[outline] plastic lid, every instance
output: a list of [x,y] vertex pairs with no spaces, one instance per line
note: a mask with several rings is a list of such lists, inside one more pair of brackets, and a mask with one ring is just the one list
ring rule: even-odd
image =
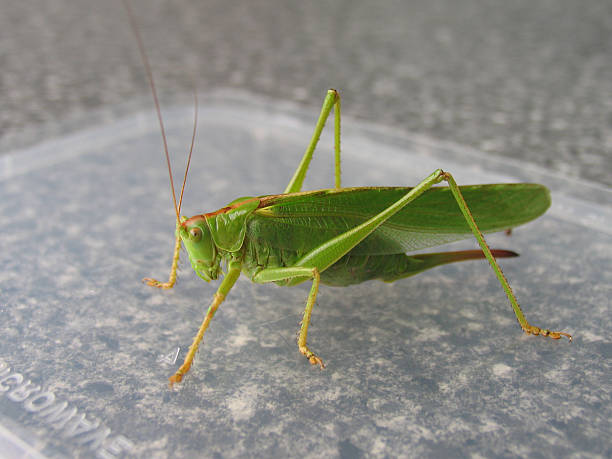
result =
[[[563,454],[573,450],[602,454],[610,447],[603,433],[609,428],[611,383],[603,361],[610,356],[610,322],[612,219],[611,192],[521,165],[505,162],[456,146],[343,119],[343,185],[414,185],[439,166],[453,173],[459,184],[538,181],[552,188],[553,206],[545,216],[511,233],[488,236],[491,247],[518,250],[522,257],[500,261],[531,323],[574,333],[574,344],[523,335],[504,294],[487,263],[474,261],[445,266],[392,284],[370,282],[349,288],[322,287],[313,314],[308,343],[328,364],[324,372],[312,367],[298,352],[295,340],[309,285],[285,289],[240,279],[214,318],[190,372],[179,387],[169,390],[167,380],[183,359],[217,285],[207,285],[192,272],[184,255],[177,288],[162,292],[142,284],[142,277],[167,278],[172,254],[174,216],[158,127],[153,112],[78,132],[0,157],[0,267],[0,449],[6,457],[58,457],[79,455],[163,457],[214,456],[317,457],[399,456],[435,456]],[[198,138],[182,211],[188,215],[216,210],[239,196],[279,193],[285,188],[310,138],[318,112],[239,95],[216,94],[201,102]],[[193,108],[179,107],[164,112],[178,183],[190,139]],[[306,190],[333,186],[332,128],[327,127],[306,180]],[[475,240],[452,244],[452,248],[475,248]]]

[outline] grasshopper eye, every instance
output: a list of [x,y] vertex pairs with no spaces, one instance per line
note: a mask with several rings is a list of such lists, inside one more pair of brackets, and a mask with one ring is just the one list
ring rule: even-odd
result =
[[192,241],[197,242],[202,238],[202,230],[198,227],[194,227],[189,230],[190,238]]

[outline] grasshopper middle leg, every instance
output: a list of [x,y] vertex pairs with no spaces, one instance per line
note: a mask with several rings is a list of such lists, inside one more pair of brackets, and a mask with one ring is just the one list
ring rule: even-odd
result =
[[260,283],[274,282],[286,280],[297,282],[308,279],[312,279],[312,284],[307,301],[301,324],[300,332],[298,338],[298,350],[314,365],[319,365],[322,370],[325,366],[322,361],[307,345],[307,335],[313,308],[315,304],[320,282],[320,277],[319,270],[315,267],[311,268],[305,267],[286,267],[282,268],[271,268],[262,270],[254,277],[254,281]]

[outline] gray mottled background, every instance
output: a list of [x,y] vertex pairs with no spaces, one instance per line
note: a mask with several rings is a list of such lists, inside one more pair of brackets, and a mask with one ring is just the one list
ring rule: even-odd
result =
[[[352,1],[300,1],[259,0],[236,2],[135,0],[134,6],[163,100],[170,103],[189,99],[193,84],[200,90],[229,86],[317,107],[327,87],[341,89],[346,114],[395,128],[455,142],[497,155],[529,161],[577,177],[612,185],[612,3],[605,0],[488,1],[484,0]],[[113,118],[126,101],[140,101],[148,110],[148,91],[136,45],[127,24],[126,15],[119,1],[26,0],[18,2],[1,0],[0,27],[0,142],[7,148],[57,134],[56,122],[94,116],[98,123]]]
[[[552,189],[553,206],[542,218],[515,230],[510,238],[502,233],[487,237],[493,247],[517,250],[522,257],[500,261],[532,323],[574,333],[573,343],[523,335],[497,280],[484,261],[449,265],[389,285],[374,281],[347,288],[321,287],[309,332],[309,344],[328,364],[324,372],[307,364],[294,342],[309,285],[286,288],[254,284],[241,277],[215,317],[189,375],[174,391],[166,383],[183,358],[218,282],[207,286],[183,261],[176,289],[163,292],[140,283],[142,276],[167,276],[171,255],[173,223],[165,169],[159,157],[159,131],[152,113],[130,116],[111,124],[85,129],[0,159],[0,235],[0,452],[22,440],[21,452],[36,450],[50,457],[105,456],[119,440],[138,457],[486,457],[609,456],[611,451],[610,316],[612,236],[611,192],[591,187],[578,198],[581,185],[523,166],[501,164],[468,149],[353,123],[343,131],[345,186],[415,183],[443,161],[461,183],[537,181]],[[313,112],[283,108],[260,99],[222,96],[201,98],[200,138],[206,139],[205,157],[194,157],[184,210],[188,214],[216,209],[237,197],[283,190],[311,131]],[[19,374],[31,390],[53,392],[55,410],[65,403],[79,412],[64,423],[30,404],[27,389],[18,390]],[[326,133],[305,185],[311,190],[332,184],[330,132]],[[188,106],[166,111],[172,150],[180,149],[189,135],[192,109]],[[98,442],[76,428],[80,415],[103,438]],[[465,240],[447,249],[476,248],[474,240]]]
[[[535,181],[550,187],[554,204],[546,215],[511,235],[490,235],[492,246],[520,251],[522,257],[502,262],[531,322],[574,333],[574,344],[521,335],[501,289],[485,262],[450,265],[388,286],[374,281],[347,289],[321,288],[308,341],[329,365],[323,373],[305,363],[293,342],[308,289],[255,285],[242,278],[216,316],[190,375],[180,387],[170,391],[165,382],[183,357],[216,285],[206,285],[183,263],[177,288],[163,293],[141,284],[142,276],[164,276],[169,266],[173,220],[158,130],[137,49],[120,2],[3,1],[0,17],[0,153],[0,196],[0,457],[121,455],[147,457],[391,457],[547,457],[552,456],[609,457],[612,451],[610,355],[612,226],[610,163],[611,110],[610,5],[605,2],[343,2],[134,2],[165,110],[172,152],[184,152],[190,135],[194,83],[202,96],[199,138],[184,207],[186,215],[216,209],[238,196],[282,191],[304,148],[327,86],[343,91],[345,185],[412,185],[439,165],[453,172],[460,183]],[[331,184],[329,131],[305,186],[315,188]],[[44,391],[76,413],[63,425],[28,402]],[[87,424],[101,437],[99,442],[76,428]],[[19,377],[30,386],[17,391]],[[455,248],[474,248],[473,240]]]

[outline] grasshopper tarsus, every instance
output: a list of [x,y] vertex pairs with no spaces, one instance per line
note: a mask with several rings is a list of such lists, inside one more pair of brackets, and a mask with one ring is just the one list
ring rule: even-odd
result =
[[319,365],[320,370],[321,370],[325,369],[325,365],[321,359],[317,356],[313,354],[313,355],[308,358],[309,362],[313,365]]
[[178,372],[169,378],[169,387],[172,389],[175,383],[179,383],[182,381],[183,375]]
[[164,289],[169,289],[173,288],[174,284],[175,283],[170,281],[168,282],[162,282],[152,278],[144,278],[141,280],[149,286]]
[[322,360],[322,359],[315,354],[306,347],[300,347],[300,351],[308,360],[312,365],[319,365],[319,366],[322,371],[325,367],[325,365]]
[[548,337],[557,340],[561,339],[562,337],[566,337],[570,343],[573,341],[572,335],[564,332],[554,331],[547,329],[542,329],[536,326],[533,326],[528,324],[528,326],[523,328],[526,334],[531,334],[536,336],[540,335],[544,337]]
[[189,370],[191,366],[191,362],[184,362],[174,375],[169,378],[169,385],[171,389],[175,384],[176,384],[181,382],[184,376]]
[[562,339],[560,338],[565,337],[567,338],[569,343],[572,343],[573,339],[572,335],[564,332],[550,332],[550,334],[549,336],[554,339]]

